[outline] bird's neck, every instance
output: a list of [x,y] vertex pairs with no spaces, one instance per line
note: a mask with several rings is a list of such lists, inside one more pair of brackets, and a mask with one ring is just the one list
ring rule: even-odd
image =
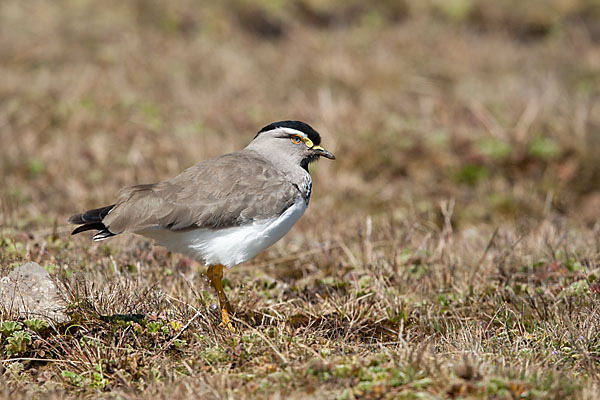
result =
[[241,151],[256,153],[255,154],[259,157],[263,158],[272,164],[274,168],[289,178],[292,182],[303,180],[308,173],[308,169],[304,169],[300,161],[296,162],[292,162],[279,152],[273,151],[266,152],[259,148],[255,148],[250,145]]

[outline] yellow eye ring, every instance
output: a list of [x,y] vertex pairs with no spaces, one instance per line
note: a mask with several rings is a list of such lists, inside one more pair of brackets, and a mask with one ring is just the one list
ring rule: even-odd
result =
[[298,135],[295,135],[290,138],[293,144],[298,144],[302,142],[302,137]]

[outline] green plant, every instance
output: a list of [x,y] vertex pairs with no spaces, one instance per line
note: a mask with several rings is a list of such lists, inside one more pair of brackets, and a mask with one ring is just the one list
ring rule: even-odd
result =
[[11,355],[24,353],[27,349],[27,347],[31,342],[31,337],[28,332],[22,331],[17,331],[12,334],[7,340],[7,344],[5,347],[8,354]]
[[158,334],[161,330],[163,326],[162,322],[154,321],[153,322],[149,322],[146,326],[148,333],[152,334],[153,335]]
[[30,329],[36,332],[41,332],[48,328],[48,322],[44,320],[36,318],[32,318],[24,321],[25,325]]
[[22,329],[22,323],[17,321],[5,321],[0,324],[0,333],[7,337],[11,336],[14,332]]

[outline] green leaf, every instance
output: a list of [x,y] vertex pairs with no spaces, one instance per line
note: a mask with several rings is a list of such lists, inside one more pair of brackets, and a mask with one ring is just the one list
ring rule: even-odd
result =
[[7,340],[8,344],[5,347],[9,355],[16,354],[24,353],[27,349],[27,345],[31,343],[31,337],[28,332],[22,331],[17,331],[12,334]]
[[561,149],[558,143],[554,139],[545,137],[538,137],[533,140],[530,144],[528,149],[530,154],[534,157],[542,159],[550,159],[555,158],[560,155]]
[[22,325],[20,322],[14,321],[4,321],[4,322],[0,324],[0,333],[1,333],[6,336],[11,336],[14,332],[22,329]]
[[27,327],[36,332],[40,332],[48,328],[48,324],[47,321],[35,318],[33,318],[25,321],[24,322]]

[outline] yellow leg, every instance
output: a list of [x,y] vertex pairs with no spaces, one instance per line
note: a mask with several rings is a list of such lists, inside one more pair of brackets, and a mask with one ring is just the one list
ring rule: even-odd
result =
[[212,286],[215,290],[218,297],[221,310],[222,318],[222,325],[226,327],[231,331],[234,332],[235,330],[229,316],[229,313],[233,313],[233,310],[227,298],[223,289],[222,283],[223,271],[223,265],[219,264],[213,266],[209,266],[207,270],[207,276]]

